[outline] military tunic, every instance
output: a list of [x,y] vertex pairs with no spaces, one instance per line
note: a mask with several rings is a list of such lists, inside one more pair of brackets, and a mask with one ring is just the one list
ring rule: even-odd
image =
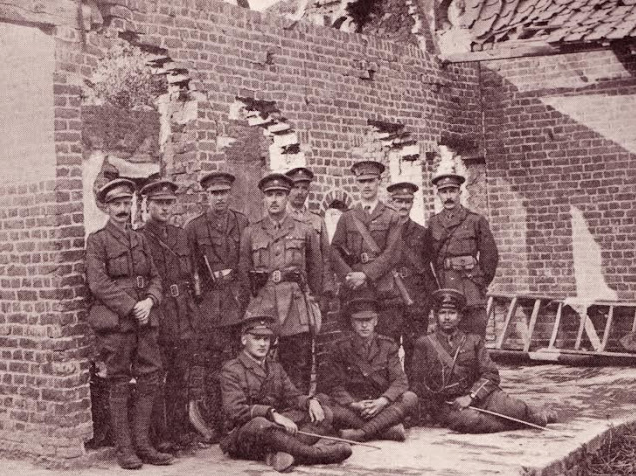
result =
[[295,219],[304,223],[312,228],[317,235],[320,245],[319,249],[320,255],[320,259],[322,263],[322,280],[321,287],[323,292],[335,292],[334,275],[331,264],[331,249],[325,221],[320,215],[305,208],[301,210],[288,206],[288,210]]
[[[310,332],[313,325],[314,315],[309,306],[311,297],[303,292],[308,289],[314,297],[322,292],[322,264],[318,237],[313,229],[287,214],[280,224],[280,228],[267,216],[247,228],[242,239],[239,273],[243,288],[242,296],[249,296],[250,278],[250,271],[264,272],[266,276],[266,282],[246,305],[249,312],[253,308],[270,310],[277,319],[277,326],[279,338],[278,358],[294,384],[303,391],[308,391],[311,372],[311,339]],[[295,273],[299,276],[300,282],[288,277]]]
[[[215,334],[218,327],[232,326],[239,323],[242,316],[238,306],[239,298],[239,286],[236,275],[238,268],[241,236],[248,224],[247,217],[238,211],[229,210],[225,214],[217,215],[209,211],[191,220],[185,227],[193,254],[195,268],[201,280],[202,300],[200,306],[203,320],[198,328],[198,332]],[[212,277],[205,261],[206,256],[214,277]]]
[[[160,276],[153,262],[150,247],[142,234],[131,229],[123,230],[109,220],[105,227],[89,235],[87,239],[86,252],[86,271],[88,286],[94,298],[89,314],[88,321],[95,332],[100,355],[106,366],[107,377],[110,381],[127,382],[133,376],[148,376],[161,371],[161,360],[158,342],[158,328],[161,316],[158,304],[162,302],[162,288]],[[136,303],[149,297],[154,301],[147,325],[140,326],[132,313]]]
[[246,216],[230,208],[225,214],[215,214],[209,210],[191,220],[185,227],[193,257],[194,267],[201,283],[201,293],[199,307],[199,318],[195,327],[197,338],[197,349],[191,374],[192,392],[197,400],[203,404],[202,412],[204,418],[214,426],[218,432],[223,433],[221,416],[219,410],[221,405],[220,372],[223,363],[237,355],[239,341],[239,324],[242,319],[240,289],[238,277],[239,254],[241,237],[248,224]]
[[[230,433],[221,442],[221,449],[232,456],[254,459],[262,458],[267,449],[266,431],[275,428],[281,428],[268,419],[269,411],[273,409],[294,421],[301,429],[317,431],[309,426],[308,409],[310,397],[302,394],[294,385],[279,363],[267,359],[262,365],[242,351],[238,357],[225,363],[221,375],[221,384],[223,400],[223,410]],[[331,419],[327,418],[323,423],[313,425],[323,427],[330,425]]]
[[467,302],[460,328],[465,331],[485,336],[486,328],[486,298],[487,288],[494,278],[498,262],[498,254],[497,247],[487,221],[484,217],[458,205],[453,211],[444,210],[430,218],[429,227],[433,242],[433,260],[440,287],[458,289],[466,298]]
[[[400,262],[400,240],[401,228],[399,216],[395,210],[380,201],[369,214],[358,204],[354,209],[346,211],[339,219],[331,244],[334,270],[342,283],[348,273],[354,271],[363,272],[367,277],[368,286],[378,299],[380,316],[376,332],[387,335],[399,341],[402,331],[402,315],[404,306],[390,271]],[[354,216],[364,225],[381,251],[377,256],[364,241],[354,221]],[[344,300],[349,299],[356,291],[344,292]]]
[[189,401],[187,376],[193,362],[195,329],[197,312],[192,293],[192,259],[185,230],[177,227],[149,220],[141,230],[150,246],[154,262],[161,277],[163,285],[164,299],[161,305],[163,316],[159,330],[159,341],[162,353],[162,359],[165,375],[165,403],[161,397],[156,400],[153,418],[153,427],[160,436],[177,442],[187,432],[187,406]]
[[[401,366],[398,354],[399,346],[390,338],[376,333],[367,344],[355,334],[335,344],[328,350],[324,371],[322,391],[328,395],[333,402],[334,424],[338,426],[362,428],[366,425],[371,433],[379,431],[399,422],[405,416],[413,411],[417,403],[417,397],[408,390],[409,386],[407,377]],[[385,397],[391,404],[368,422],[360,421],[360,417],[349,408],[350,404],[358,401],[375,399]],[[391,421],[381,422],[388,413],[394,413]]]
[[401,259],[397,268],[410,295],[414,301],[413,305],[405,309],[403,334],[402,335],[405,358],[404,362],[406,372],[410,377],[410,365],[415,342],[418,337],[427,333],[429,316],[431,307],[430,295],[438,288],[431,270],[431,262],[432,246],[430,234],[427,229],[409,218],[402,226]]
[[[481,413],[471,409],[455,410],[445,402],[451,402],[460,396],[469,395],[473,398],[471,406],[484,409],[527,421],[533,421],[538,410],[522,401],[509,396],[499,388],[500,379],[498,369],[489,356],[482,337],[475,334],[466,334],[458,329],[452,338],[452,343],[440,330],[417,340],[412,364],[413,376],[411,387],[419,397],[421,402],[427,405],[429,413],[442,424],[456,431],[474,433],[492,432],[518,428],[524,426],[497,417]],[[439,348],[444,349],[440,354]]]

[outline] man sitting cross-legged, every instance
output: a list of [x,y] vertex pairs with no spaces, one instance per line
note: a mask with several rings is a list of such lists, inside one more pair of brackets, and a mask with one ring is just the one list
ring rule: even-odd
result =
[[351,448],[346,442],[329,445],[315,444],[319,438],[298,434],[299,429],[316,434],[326,434],[331,430],[332,413],[330,409],[321,405],[317,399],[301,394],[292,383],[280,364],[266,359],[275,333],[272,329],[274,318],[266,312],[246,317],[243,322],[241,339],[242,349],[237,358],[229,361],[223,366],[221,374],[221,387],[224,413],[232,430],[221,442],[221,449],[230,456],[249,459],[263,459],[277,471],[286,471],[295,463],[307,464],[336,463],[343,461],[351,455]]
[[417,406],[417,396],[408,390],[408,382],[398,357],[398,346],[391,338],[376,334],[375,330],[378,320],[378,315],[375,299],[359,297],[350,301],[346,309],[354,331],[348,338],[335,344],[328,354],[325,366],[324,387],[330,398],[334,402],[331,406],[334,414],[334,426],[341,429],[340,435],[344,438],[357,441],[362,441],[378,438],[405,441],[405,431],[402,422]]
[[[504,417],[509,417],[541,426],[557,421],[555,413],[533,407],[518,399],[509,396],[498,387],[500,380],[497,367],[490,358],[480,335],[466,334],[458,329],[466,301],[462,293],[453,289],[439,289],[432,294],[437,327],[436,332],[419,338],[416,343],[412,365],[413,373],[412,387],[428,408],[430,415],[452,430],[467,433],[487,433],[521,428],[529,426]],[[502,414],[502,417],[484,413],[479,409]]]

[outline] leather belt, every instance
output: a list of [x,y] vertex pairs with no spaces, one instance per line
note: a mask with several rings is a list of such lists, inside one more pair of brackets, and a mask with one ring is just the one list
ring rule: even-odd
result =
[[300,284],[302,279],[302,275],[300,271],[296,269],[288,270],[281,270],[277,269],[270,273],[269,278],[273,283],[277,284],[281,282],[295,282]]
[[478,262],[477,258],[471,255],[463,255],[457,256],[448,257],[444,259],[444,270],[472,270]]
[[374,255],[375,254],[364,252],[360,254],[360,263],[365,264],[370,262],[376,259],[378,257]]
[[128,276],[124,277],[114,278],[118,284],[129,287],[139,289],[145,289],[148,284],[147,278],[143,276],[129,277]]
[[183,294],[189,290],[189,285],[188,281],[183,283],[179,284],[174,283],[168,286],[164,291],[164,295],[176,298]]

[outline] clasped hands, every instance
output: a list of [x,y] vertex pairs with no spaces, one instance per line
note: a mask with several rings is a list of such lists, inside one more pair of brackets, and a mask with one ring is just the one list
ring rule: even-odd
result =
[[138,323],[138,324],[142,326],[148,324],[149,320],[150,313],[154,302],[152,298],[149,297],[141,301],[138,301],[134,306],[132,311],[134,316]]
[[349,405],[351,409],[359,413],[362,418],[366,419],[370,419],[376,416],[385,408],[390,404],[389,400],[385,397],[382,396],[376,399],[364,400],[354,402]]
[[358,289],[366,284],[367,277],[365,273],[358,271],[352,271],[347,274],[345,278],[345,282],[346,286],[354,290]]

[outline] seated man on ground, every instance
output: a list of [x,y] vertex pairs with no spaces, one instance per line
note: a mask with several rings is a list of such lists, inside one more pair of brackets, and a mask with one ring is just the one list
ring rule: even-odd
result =
[[466,334],[458,329],[466,301],[462,293],[453,289],[439,289],[432,294],[437,327],[434,333],[420,337],[416,343],[412,364],[413,374],[412,388],[428,409],[430,415],[441,424],[455,431],[467,433],[485,433],[524,428],[530,426],[504,418],[484,413],[480,409],[498,413],[505,416],[542,426],[556,421],[555,413],[534,407],[518,399],[509,396],[499,388],[500,379],[498,369],[489,356],[482,337],[475,334]]
[[328,407],[324,407],[314,398],[301,394],[294,386],[280,364],[267,359],[274,334],[273,328],[274,318],[266,313],[245,317],[242,324],[241,340],[242,350],[237,357],[225,363],[221,373],[221,386],[224,414],[232,431],[221,441],[222,451],[233,457],[259,460],[263,459],[277,471],[286,471],[296,463],[304,464],[337,463],[351,456],[351,448],[346,442],[329,445],[315,444],[319,438],[298,434],[298,429],[317,434],[326,434],[331,430],[332,412]]
[[391,338],[376,334],[375,330],[378,320],[378,314],[375,300],[368,298],[356,298],[349,302],[346,310],[354,331],[352,335],[334,345],[328,353],[325,366],[324,389],[329,395],[330,405],[334,414],[334,426],[341,429],[340,433],[341,437],[356,441],[364,441],[376,438],[405,441],[405,430],[402,423],[407,415],[411,414],[417,406],[417,396],[408,389],[408,381],[400,363],[398,353],[399,347]]

